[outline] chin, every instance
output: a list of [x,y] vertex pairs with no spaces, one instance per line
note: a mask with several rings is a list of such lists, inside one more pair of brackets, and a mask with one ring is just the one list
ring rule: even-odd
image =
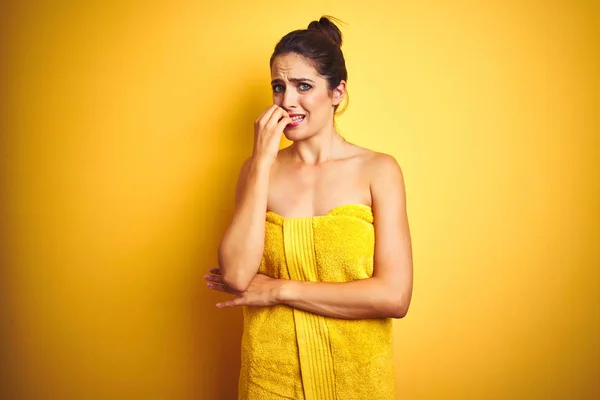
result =
[[290,130],[284,130],[284,135],[288,140],[293,141],[298,141],[307,138],[307,135],[303,132],[292,129]]

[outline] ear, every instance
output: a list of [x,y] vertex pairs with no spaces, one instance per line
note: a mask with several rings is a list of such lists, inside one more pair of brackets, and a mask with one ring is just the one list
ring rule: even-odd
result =
[[332,92],[332,105],[337,105],[341,103],[345,96],[346,92],[346,81],[342,80],[339,84]]

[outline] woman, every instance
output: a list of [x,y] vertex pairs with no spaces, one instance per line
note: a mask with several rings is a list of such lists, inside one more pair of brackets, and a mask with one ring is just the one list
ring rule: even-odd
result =
[[[399,165],[392,156],[372,151],[347,142],[335,130],[334,116],[346,93],[347,72],[341,48],[342,34],[330,19],[323,17],[310,23],[307,29],[294,31],[284,36],[276,46],[270,61],[274,103],[255,122],[254,153],[243,163],[237,185],[235,213],[219,247],[219,267],[206,276],[209,288],[235,295],[235,299],[217,304],[218,307],[244,306],[244,327],[239,392],[239,399],[394,399],[394,379],[392,353],[392,318],[402,318],[407,313],[412,293],[412,250],[406,211],[403,178]],[[280,151],[279,146],[282,131],[293,144]]]

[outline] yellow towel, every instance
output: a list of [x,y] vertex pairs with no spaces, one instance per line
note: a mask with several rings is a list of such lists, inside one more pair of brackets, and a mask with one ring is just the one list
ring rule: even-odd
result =
[[[394,375],[392,353],[392,319],[345,320],[321,316],[283,305],[271,307],[244,307],[244,329],[242,341],[242,363],[239,382],[239,400],[303,399],[308,400],[394,400]],[[323,216],[300,218],[284,218],[272,211],[266,214],[265,249],[259,272],[278,279],[289,279],[322,282],[344,282],[371,277],[373,272],[374,238],[373,215],[369,205],[349,204],[333,209]]]

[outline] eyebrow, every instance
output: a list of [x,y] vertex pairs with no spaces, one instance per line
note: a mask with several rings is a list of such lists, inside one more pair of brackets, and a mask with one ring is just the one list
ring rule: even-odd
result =
[[[316,83],[312,80],[307,78],[290,78],[289,81],[292,82],[296,83],[299,82],[307,82]],[[271,84],[283,82],[283,80],[279,79],[276,79],[272,80]]]

